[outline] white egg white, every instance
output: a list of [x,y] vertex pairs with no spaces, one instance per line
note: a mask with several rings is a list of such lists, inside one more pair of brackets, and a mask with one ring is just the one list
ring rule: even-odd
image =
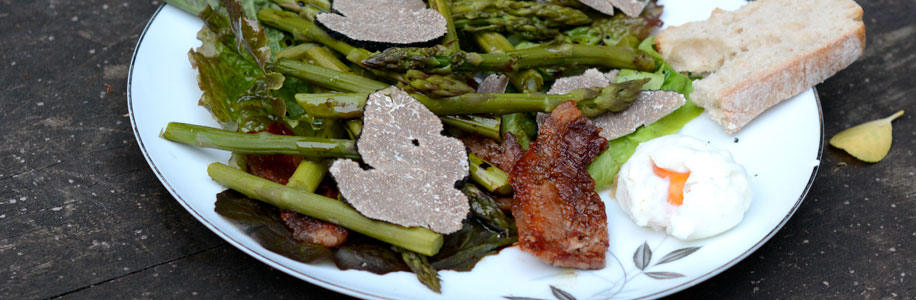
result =
[[[675,134],[657,138],[640,144],[633,155],[620,169],[617,180],[616,198],[620,206],[638,226],[646,226],[661,231],[682,240],[691,240],[702,239],[722,233],[736,226],[742,219],[750,205],[752,196],[747,173],[742,166],[736,163],[728,151],[715,148],[704,141],[688,136]],[[684,187],[682,205],[670,204],[668,200],[669,180],[656,175],[653,164],[661,168],[681,173],[690,172]]]

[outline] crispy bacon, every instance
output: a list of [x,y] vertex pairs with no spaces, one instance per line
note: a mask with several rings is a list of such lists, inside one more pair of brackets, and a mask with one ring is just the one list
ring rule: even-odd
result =
[[599,130],[576,107],[573,101],[559,105],[540,128],[538,137],[510,171],[510,178],[515,194],[513,199],[512,212],[517,224],[521,249],[534,255],[543,261],[558,266],[585,269],[599,269],[605,266],[605,254],[609,246],[605,205],[595,191],[595,182],[587,171],[587,167],[599,153],[608,147],[607,140],[598,135]]
[[[260,177],[282,184],[286,184],[295,171],[299,164],[302,160],[302,156],[276,154],[268,155],[253,154],[246,156],[250,174]],[[279,123],[274,122],[269,125],[266,131],[274,134],[289,135],[293,135],[292,131],[284,125]],[[251,133],[256,133],[261,131],[256,131]]]
[[499,144],[494,140],[477,136],[469,136],[461,139],[471,152],[485,160],[494,164],[500,169],[508,172],[519,158],[525,153],[512,133],[506,132],[504,135],[502,144]]
[[291,230],[294,238],[303,242],[322,245],[326,247],[336,247],[345,242],[348,235],[348,231],[342,227],[306,216],[292,211],[285,211],[281,213],[281,217],[284,222]]

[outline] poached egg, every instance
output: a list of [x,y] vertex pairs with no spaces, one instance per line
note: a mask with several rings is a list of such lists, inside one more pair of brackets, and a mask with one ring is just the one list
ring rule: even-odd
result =
[[623,210],[638,225],[665,232],[681,240],[693,240],[706,238],[727,231],[740,223],[751,202],[752,195],[748,175],[744,168],[735,161],[727,150],[718,149],[699,139],[679,134],[674,134],[657,138],[640,144],[627,162],[621,167],[617,180],[616,199]]

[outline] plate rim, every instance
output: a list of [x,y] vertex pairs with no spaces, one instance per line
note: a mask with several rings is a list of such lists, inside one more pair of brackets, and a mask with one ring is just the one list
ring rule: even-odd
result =
[[[164,188],[169,192],[183,208],[212,232],[233,246],[252,257],[268,265],[289,275],[330,290],[351,296],[367,299],[392,299],[364,292],[323,280],[319,278],[292,269],[259,253],[237,241],[211,223],[188,204],[164,177],[148,153],[138,129],[133,106],[132,91],[132,82],[135,63],[145,36],[156,18],[168,4],[163,2],[152,15],[139,36],[130,61],[127,83],[127,105],[132,129],[140,150],[151,169]],[[819,133],[818,149],[816,155],[816,159],[819,163],[814,165],[807,183],[793,206],[781,221],[765,236],[759,241],[740,255],[720,266],[704,274],[664,290],[636,298],[637,299],[653,299],[663,297],[681,291],[705,281],[727,270],[745,259],[767,242],[784,227],[804,201],[812,186],[818,172],[823,153],[824,143],[824,120],[822,104],[816,88],[812,87],[818,113]]]

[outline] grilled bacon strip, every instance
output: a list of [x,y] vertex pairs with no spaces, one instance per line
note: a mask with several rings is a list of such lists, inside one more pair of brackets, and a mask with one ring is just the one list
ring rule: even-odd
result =
[[609,246],[605,205],[595,191],[595,182],[586,169],[596,156],[608,147],[607,140],[599,136],[600,129],[593,125],[571,100],[558,106],[541,127],[537,139],[530,145],[530,149],[516,162],[510,173],[510,181],[515,193],[512,205],[512,212],[517,221],[520,249],[534,255],[544,262],[557,266],[585,269],[599,269],[605,267],[605,254]]

